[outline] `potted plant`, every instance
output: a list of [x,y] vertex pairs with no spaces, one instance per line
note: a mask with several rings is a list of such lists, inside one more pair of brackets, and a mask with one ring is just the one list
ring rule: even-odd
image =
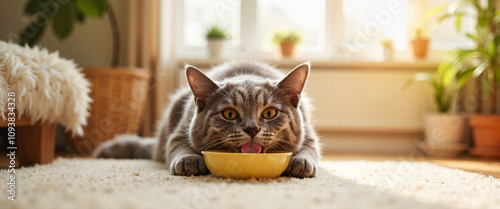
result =
[[427,113],[424,117],[424,126],[425,144],[418,144],[426,153],[435,155],[446,156],[456,156],[466,149],[466,145],[462,142],[466,123],[464,116],[451,112],[452,105],[459,91],[471,76],[470,71],[460,71],[454,64],[456,54],[452,53],[440,63],[435,76],[427,73],[416,73],[407,81],[406,86],[418,82],[423,82],[428,84],[432,87],[434,101],[437,108],[437,112]]
[[83,23],[87,17],[102,18],[106,12],[110,20],[113,37],[113,53],[111,67],[84,67],[83,72],[85,76],[92,84],[90,95],[93,99],[87,124],[84,128],[84,137],[70,137],[67,141],[72,150],[78,154],[91,154],[92,150],[106,140],[112,139],[114,135],[128,133],[137,135],[143,113],[149,82],[149,72],[145,69],[126,67],[118,67],[119,37],[118,26],[114,12],[107,0],[79,0],[57,1],[31,0],[26,3],[25,13],[34,17],[34,21],[30,23],[21,31],[18,42],[22,45],[28,44],[32,46],[38,41],[49,24],[57,38],[63,40],[71,34],[76,23]]
[[471,149],[471,153],[484,157],[500,157],[500,110],[498,102],[499,96],[498,94],[500,85],[500,11],[498,1],[494,0],[483,1],[477,0],[467,0],[453,3],[447,7],[446,13],[439,19],[444,19],[448,17],[457,17],[456,21],[457,30],[460,31],[461,17],[468,15],[461,9],[466,8],[473,8],[475,15],[472,17],[476,19],[475,31],[465,35],[472,40],[474,44],[471,49],[464,49],[456,50],[456,59],[454,62],[455,67],[460,69],[464,73],[470,73],[478,81],[476,97],[480,107],[478,111],[480,114],[471,115],[470,120],[470,124],[473,129],[474,142],[475,148]]
[[229,38],[229,36],[224,29],[221,28],[215,25],[207,29],[206,33],[205,34],[207,41],[209,52],[210,57],[215,58],[219,58],[221,53],[222,46],[225,39]]
[[276,32],[273,36],[273,41],[279,45],[281,49],[281,52],[282,56],[287,58],[292,56],[294,53],[294,47],[301,39],[300,35],[296,32],[290,31],[291,32],[286,32],[284,33],[280,32]]
[[414,57],[417,59],[423,59],[426,57],[429,41],[429,40],[427,37],[423,36],[422,31],[421,29],[417,29],[415,32],[415,36],[413,40],[411,41],[413,52]]
[[381,42],[383,53],[383,61],[392,61],[393,59],[394,50],[393,47],[393,43],[391,39],[382,39]]

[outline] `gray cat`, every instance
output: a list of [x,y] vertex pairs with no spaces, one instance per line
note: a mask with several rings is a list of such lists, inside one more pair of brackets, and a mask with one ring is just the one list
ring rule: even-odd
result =
[[263,153],[273,150],[280,150],[293,152],[289,165],[283,175],[297,177],[314,177],[318,168],[317,163],[320,156],[318,137],[312,126],[310,119],[311,108],[308,99],[301,94],[310,70],[310,64],[306,63],[299,65],[286,76],[276,69],[265,64],[250,62],[233,62],[218,66],[206,75],[193,66],[186,65],[186,74],[190,90],[186,88],[178,91],[172,98],[172,102],[167,109],[159,127],[159,140],[153,139],[146,140],[131,136],[122,136],[112,141],[108,141],[98,148],[94,154],[98,157],[131,158],[149,158],[166,163],[173,175],[202,175],[209,174],[200,151],[205,150],[229,150],[242,153]]

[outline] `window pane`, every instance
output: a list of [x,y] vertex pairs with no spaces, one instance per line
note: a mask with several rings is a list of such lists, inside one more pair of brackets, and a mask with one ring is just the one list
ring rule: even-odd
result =
[[[467,17],[463,17],[461,21],[461,32],[457,32],[456,27],[456,18],[449,18],[438,24],[435,28],[431,28],[431,32],[430,36],[432,47],[435,49],[452,49],[464,47],[470,47],[474,42],[465,36],[466,33],[473,33],[474,31],[475,20],[473,14],[473,8],[463,10],[468,14]],[[429,7],[434,8],[438,6],[444,5],[457,1],[455,0],[432,0]]]
[[395,50],[405,50],[408,44],[407,25],[408,19],[407,15],[408,11],[408,4],[407,0],[343,0],[343,7],[344,29],[344,43],[347,44],[350,49],[355,50],[363,51],[376,49],[380,47],[380,41],[384,39],[391,39]]
[[206,46],[205,32],[207,28],[213,25],[217,25],[220,27],[225,28],[231,37],[231,43],[232,47],[238,47],[240,42],[240,6],[241,0],[183,0],[183,22],[182,26],[183,32],[183,37],[182,37],[184,45],[190,47],[201,47]]
[[325,0],[257,0],[256,31],[256,42],[260,50],[265,51],[271,51],[276,48],[273,44],[272,37],[275,32],[283,32],[294,31],[301,35],[301,42],[297,47],[299,51],[316,52],[323,52],[325,44]]

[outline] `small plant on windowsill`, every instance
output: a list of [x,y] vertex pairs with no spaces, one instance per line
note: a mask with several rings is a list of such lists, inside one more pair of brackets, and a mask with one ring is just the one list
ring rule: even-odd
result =
[[220,56],[224,40],[228,39],[230,37],[227,33],[226,30],[216,25],[215,25],[208,28],[205,34],[207,41],[210,57],[215,58],[219,58]]
[[393,46],[393,41],[391,39],[385,38],[386,39],[382,39],[380,43],[381,43],[383,51],[383,61],[392,61],[393,59],[393,55],[394,51]]
[[276,32],[273,36],[273,40],[275,43],[280,45],[282,56],[287,58],[292,56],[294,53],[294,46],[301,41],[301,39],[300,35],[296,32],[290,31],[291,32],[286,32],[284,33],[280,32]]
[[415,59],[425,59],[427,53],[429,42],[429,38],[423,35],[422,30],[423,29],[417,28],[415,32],[415,36],[413,40],[411,41],[413,52]]

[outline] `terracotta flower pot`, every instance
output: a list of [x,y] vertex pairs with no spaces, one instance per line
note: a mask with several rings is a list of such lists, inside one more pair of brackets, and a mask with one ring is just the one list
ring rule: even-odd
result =
[[284,57],[290,57],[292,56],[294,51],[294,47],[295,43],[293,42],[284,42],[280,43],[282,55]]
[[429,41],[429,39],[425,38],[414,38],[416,39],[412,40],[413,53],[415,58],[419,59],[423,59],[426,57]]
[[500,158],[500,115],[472,115],[470,118],[470,124],[473,129],[474,142],[475,146],[474,150],[472,150],[472,154],[476,154],[482,157],[490,157]]

